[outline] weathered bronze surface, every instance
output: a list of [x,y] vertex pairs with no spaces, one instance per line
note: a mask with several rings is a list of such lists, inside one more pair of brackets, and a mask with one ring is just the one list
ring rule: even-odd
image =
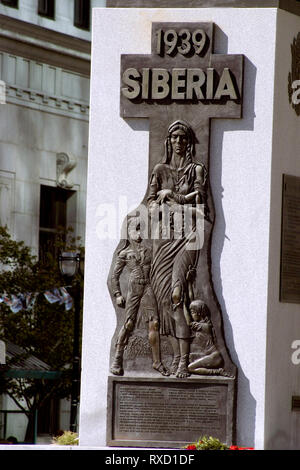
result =
[[[164,446],[163,441],[182,442],[197,438],[196,433],[209,433],[229,442],[232,438],[234,407],[234,395],[232,391],[236,383],[236,367],[231,359],[224,339],[222,313],[213,287],[211,271],[211,239],[215,215],[210,185],[209,160],[210,118],[240,118],[242,113],[243,83],[243,55],[213,54],[213,39],[214,25],[210,23],[178,23],[152,23],[152,51],[150,55],[122,55],[120,77],[120,113],[123,118],[148,118],[150,122],[149,169],[148,185],[142,203],[125,218],[121,240],[114,255],[108,280],[108,285],[117,316],[117,325],[111,347],[110,372],[115,377],[124,375],[129,383],[110,378],[110,384],[119,384],[108,393],[108,409],[113,411],[109,422],[108,441],[120,445],[129,443]],[[169,407],[167,398],[174,389],[178,390],[170,423],[161,417],[162,410]],[[191,416],[195,409],[195,429],[190,418],[183,431],[179,431],[184,416]],[[205,415],[202,405],[207,393],[218,398],[209,401]],[[127,412],[134,401],[137,405],[136,411]],[[155,390],[156,400],[152,400],[150,391]],[[148,419],[151,407],[153,424]],[[137,415],[143,416],[139,422]]]
[[285,175],[283,177],[283,191],[282,214],[282,229],[281,252],[281,270],[280,299],[282,302],[293,303],[300,303],[300,177]]
[[218,438],[225,443],[232,444],[233,422],[234,380],[222,377],[198,380],[186,379],[179,382],[171,379],[165,379],[117,378],[109,377],[109,401],[111,405],[107,418],[108,440],[108,445],[115,446],[158,447],[180,448],[187,444],[198,440],[201,435],[211,435]]

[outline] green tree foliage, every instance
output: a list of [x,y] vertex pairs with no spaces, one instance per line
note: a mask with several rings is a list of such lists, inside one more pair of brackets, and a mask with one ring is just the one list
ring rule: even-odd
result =
[[[43,257],[43,262],[38,261],[31,253],[30,249],[24,243],[12,240],[6,228],[0,227],[0,294],[38,293],[33,309],[28,311],[24,309],[14,314],[5,303],[0,303],[0,339],[10,341],[23,349],[22,357],[17,357],[0,368],[0,394],[7,393],[22,410],[29,416],[28,441],[32,440],[32,425],[34,414],[50,397],[64,398],[70,396],[73,346],[74,316],[73,310],[66,311],[65,306],[57,303],[51,304],[45,299],[43,292],[56,287],[66,286],[66,280],[61,277],[56,254],[61,250],[68,251],[75,249],[83,254],[83,248],[70,232],[58,234],[54,250]],[[50,366],[51,370],[60,372],[61,376],[59,380],[13,378],[6,373],[15,367],[16,363],[32,354]],[[83,279],[79,276],[77,280],[82,291]],[[67,290],[72,294],[71,285]]]

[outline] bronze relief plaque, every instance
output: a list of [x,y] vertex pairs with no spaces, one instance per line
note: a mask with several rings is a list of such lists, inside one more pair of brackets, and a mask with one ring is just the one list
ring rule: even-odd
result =
[[300,177],[288,175],[283,175],[283,188],[282,211],[282,228],[281,251],[281,268],[280,291],[280,298],[281,302],[294,303],[300,303]]
[[[108,445],[163,446],[181,444],[197,438],[196,433],[213,435],[231,444],[233,437],[234,395],[237,371],[224,341],[222,316],[211,278],[211,240],[215,217],[210,185],[209,162],[210,118],[240,118],[242,113],[243,55],[213,54],[214,23],[152,23],[152,52],[148,55],[122,55],[120,77],[120,111],[123,118],[148,118],[150,122],[149,176],[145,186],[145,197],[139,206],[126,217],[120,242],[115,251],[108,280],[108,286],[117,317],[117,325],[111,346],[108,404]],[[174,427],[170,426],[164,410],[167,410]]]

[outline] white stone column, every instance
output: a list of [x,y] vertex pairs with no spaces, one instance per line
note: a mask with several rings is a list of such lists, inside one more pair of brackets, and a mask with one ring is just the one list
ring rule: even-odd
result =
[[[210,180],[216,212],[212,246],[212,272],[215,291],[223,313],[225,339],[233,361],[238,366],[237,441],[239,445],[261,449],[268,445],[273,423],[286,434],[291,421],[290,412],[286,411],[282,422],[276,418],[276,405],[291,389],[274,392],[274,388],[281,380],[275,359],[281,354],[279,339],[284,337],[284,354],[280,359],[283,389],[295,371],[289,364],[290,342],[295,334],[295,326],[300,332],[296,306],[279,305],[278,265],[280,253],[281,194],[280,177],[282,170],[300,173],[299,164],[295,160],[299,146],[299,123],[289,105],[287,95],[287,76],[290,65],[290,44],[299,26],[299,17],[274,8],[188,8],[180,9],[94,9],[93,23],[90,134],[87,203],[86,255],[80,431],[80,445],[106,446],[106,400],[110,347],[116,324],[115,314],[107,287],[107,279],[113,254],[119,240],[121,223],[129,208],[137,206],[145,194],[148,176],[148,122],[141,120],[125,120],[120,117],[120,54],[149,54],[151,46],[151,23],[157,21],[214,22],[216,26],[214,53],[245,54],[243,110],[243,118],[239,120],[213,120],[211,125]],[[289,137],[296,141],[288,150]],[[272,389],[277,398],[270,399]],[[282,125],[287,130],[282,135]],[[292,386],[296,390],[295,379]],[[280,110],[283,104],[284,114]]]

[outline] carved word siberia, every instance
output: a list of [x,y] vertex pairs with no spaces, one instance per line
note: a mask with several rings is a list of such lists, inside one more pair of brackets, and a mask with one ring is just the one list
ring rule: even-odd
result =
[[238,99],[238,92],[236,88],[229,68],[224,68],[221,77],[217,80],[214,68],[207,68],[205,72],[199,68],[188,69],[182,68],[176,68],[169,70],[162,68],[144,68],[140,71],[135,68],[129,68],[124,71],[122,80],[126,87],[122,88],[122,92],[125,97],[132,100],[139,98],[146,100],[162,100],[170,97],[173,100],[192,100],[196,98],[198,100],[219,100],[223,97],[227,97],[232,100]]

